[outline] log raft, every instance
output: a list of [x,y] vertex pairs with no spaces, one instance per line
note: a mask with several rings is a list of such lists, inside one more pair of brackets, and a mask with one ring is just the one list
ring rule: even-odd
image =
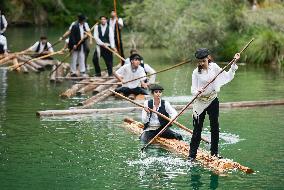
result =
[[[217,174],[222,174],[226,173],[230,171],[236,171],[236,170],[249,174],[253,173],[254,171],[250,168],[242,165],[229,159],[220,159],[216,157],[210,156],[210,152],[203,150],[199,148],[197,154],[196,161],[199,163],[204,167],[212,171]],[[158,137],[154,142],[161,145],[165,148],[175,153],[177,153],[186,157],[187,158],[188,157],[189,149],[189,144],[184,141],[180,141],[175,139],[169,139]],[[128,130],[138,135],[142,134],[144,125],[141,123],[134,120],[130,118],[126,118],[124,119],[124,123],[122,126]]]
[[12,53],[5,57],[2,57],[2,59],[0,59],[0,66],[9,66],[13,65],[13,68],[17,68],[16,71],[19,72],[27,73],[31,72],[35,72],[37,73],[43,71],[47,68],[51,68],[52,66],[57,64],[58,61],[56,60],[40,60],[28,61],[32,59],[32,57],[24,54],[18,53]]
[[[102,114],[121,113],[125,113],[136,112],[141,111],[142,108],[138,107],[132,107],[116,108],[96,109],[83,109],[79,107],[76,108],[67,110],[53,110],[39,111],[36,113],[38,117],[39,116],[43,117],[58,116],[78,115],[93,114]],[[220,103],[220,108],[230,109],[237,108],[257,107],[270,106],[275,106],[284,105],[284,99],[280,99],[278,100],[255,101],[248,101],[236,102]],[[183,105],[173,105],[173,106],[176,110],[180,110],[185,106]]]

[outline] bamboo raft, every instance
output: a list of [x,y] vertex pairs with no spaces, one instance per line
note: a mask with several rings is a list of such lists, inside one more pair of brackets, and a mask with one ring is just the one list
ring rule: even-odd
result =
[[[210,153],[206,151],[199,148],[197,154],[196,161],[206,168],[213,171],[214,173],[218,174],[222,174],[226,173],[230,171],[240,171],[250,175],[254,171],[250,168],[242,165],[229,159],[219,159],[216,157],[210,156]],[[188,157],[189,149],[189,144],[183,141],[181,141],[174,139],[167,139],[159,137],[155,141],[156,143],[161,145],[167,149],[175,153]],[[134,120],[130,118],[126,118],[124,119],[124,123],[122,126],[128,130],[140,136],[143,131],[143,124]]]
[[[74,109],[64,110],[52,110],[40,111],[36,112],[36,115],[42,117],[64,116],[73,115],[83,115],[98,114],[102,114],[123,113],[131,113],[141,111],[142,108],[138,107],[132,107],[116,108],[96,109],[83,109],[79,107],[78,107]],[[275,106],[284,105],[284,99],[279,99],[281,100],[276,100],[256,101],[246,101],[236,102],[220,103],[220,108],[226,109],[239,108],[259,107],[270,106]],[[173,106],[176,110],[180,110],[185,106],[183,105],[173,105]]]

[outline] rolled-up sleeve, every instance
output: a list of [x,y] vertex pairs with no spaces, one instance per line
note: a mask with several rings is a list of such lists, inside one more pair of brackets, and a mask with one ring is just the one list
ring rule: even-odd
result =
[[172,119],[176,117],[178,113],[177,112],[170,104],[168,101],[165,101],[165,108],[167,112],[168,113],[170,118]]
[[[150,118],[150,113],[147,113],[143,108],[142,110],[142,118],[141,119],[143,123],[145,123],[149,122]],[[144,103],[144,107],[148,107],[148,101],[147,99]]]
[[198,91],[198,80],[195,72],[193,72],[192,75],[192,82],[191,89],[191,93],[193,96],[197,95]]
[[151,84],[155,83],[156,76],[157,75],[153,73],[157,72],[151,67],[147,64],[144,65],[145,69],[145,72],[146,70],[147,74],[154,74],[150,76],[149,79],[149,83]]
[[102,45],[104,45],[104,43],[100,40],[98,32],[98,25],[96,25],[94,31],[94,35],[93,35],[97,44],[101,46]]

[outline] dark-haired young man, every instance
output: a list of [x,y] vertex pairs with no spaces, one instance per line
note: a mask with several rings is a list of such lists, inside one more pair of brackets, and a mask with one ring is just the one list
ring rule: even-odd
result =
[[112,28],[107,22],[107,17],[105,16],[101,16],[100,19],[100,24],[95,26],[94,33],[94,37],[96,41],[97,45],[93,56],[93,62],[95,69],[95,76],[101,76],[101,71],[99,63],[99,57],[103,57],[104,60],[107,67],[108,75],[111,76],[113,75],[113,54],[107,49],[101,46],[105,46],[110,47],[116,51],[114,39],[114,32]]
[[[129,96],[131,94],[137,95],[142,94],[148,94],[146,90],[148,86],[144,81],[146,79],[146,75],[144,69],[140,66],[141,56],[137,54],[134,54],[130,56],[130,60],[131,64],[126,64],[121,67],[116,71],[114,75],[119,81],[123,83],[121,88],[120,87],[115,90],[116,92],[124,94],[125,96]],[[130,80],[136,79],[138,79],[133,81]],[[132,81],[130,82],[126,82],[128,81]]]
[[[146,100],[144,103],[144,108],[142,111],[142,121],[144,124],[144,130],[140,138],[143,142],[147,143],[148,142],[155,136],[167,125],[169,121],[159,116],[155,113],[151,112],[148,108],[150,108],[170,118],[174,118],[177,114],[176,110],[170,105],[170,103],[162,99],[162,93],[164,89],[163,87],[157,84],[154,84],[150,86],[151,93],[153,97],[154,98],[150,100]],[[168,128],[159,136],[164,138],[182,140],[182,136]]]

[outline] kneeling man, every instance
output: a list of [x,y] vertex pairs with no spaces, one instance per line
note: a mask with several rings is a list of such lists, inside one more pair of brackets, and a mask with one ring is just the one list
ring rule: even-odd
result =
[[[157,84],[153,84],[150,88],[152,94],[154,98],[150,100],[146,100],[144,103],[144,108],[142,111],[142,121],[144,124],[144,130],[140,138],[143,142],[148,142],[155,136],[167,125],[169,121],[159,116],[155,113],[151,112],[148,108],[155,110],[171,119],[175,117],[177,114],[176,110],[170,105],[170,103],[162,99],[161,99],[163,88],[163,87]],[[164,138],[182,140],[182,136],[168,128],[159,136]]]

